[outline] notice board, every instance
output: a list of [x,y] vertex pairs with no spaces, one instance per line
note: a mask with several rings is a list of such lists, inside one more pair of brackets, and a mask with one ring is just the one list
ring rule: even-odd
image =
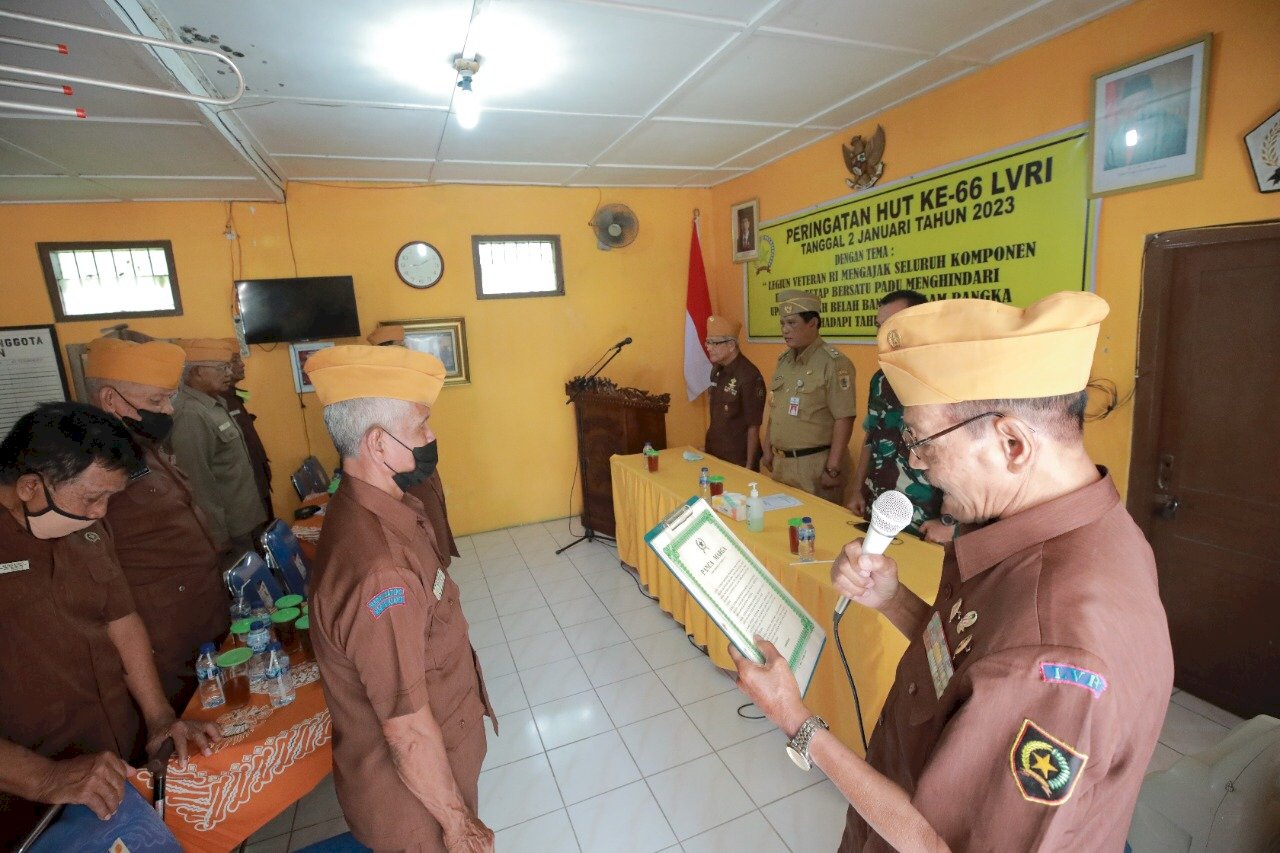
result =
[[69,392],[66,374],[61,359],[56,331],[53,325],[0,327],[0,438],[6,436],[18,419],[41,403],[67,401]]

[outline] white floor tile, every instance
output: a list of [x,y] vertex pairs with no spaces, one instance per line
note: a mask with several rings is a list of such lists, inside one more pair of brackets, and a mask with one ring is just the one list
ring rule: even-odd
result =
[[610,731],[549,751],[547,755],[559,785],[562,797],[567,806],[624,786],[641,778],[640,772],[617,731]]
[[564,633],[558,629],[516,641],[512,646],[511,650],[516,666],[522,671],[574,656],[574,652],[567,641]]
[[682,842],[684,853],[788,853],[788,849],[768,822],[759,811],[754,811],[721,826]]
[[585,692],[533,707],[532,711],[544,745],[548,750],[596,735],[615,728],[604,706],[594,692]]
[[544,582],[539,581],[539,587],[544,597],[549,604],[554,604],[580,598],[594,594],[590,586],[577,574],[576,570],[570,567],[569,571],[573,572],[573,576]]
[[586,596],[569,600],[556,604],[553,609],[554,615],[562,629],[609,616],[609,612],[593,593],[588,592]]
[[637,648],[653,668],[658,669],[703,656],[702,652],[695,648],[683,627],[676,625],[663,631],[638,638],[634,641]]
[[628,635],[634,639],[659,633],[677,627],[677,623],[666,613],[654,603],[650,607],[616,614],[614,618]]
[[601,569],[593,570],[586,567],[580,567],[583,577],[593,590],[599,593],[624,588],[628,586],[634,588],[635,582],[632,573],[616,565]]
[[481,564],[485,578],[496,578],[502,575],[523,570],[528,571],[527,564],[522,556],[515,550],[505,554],[486,557],[481,557]]
[[833,851],[837,849],[844,830],[848,804],[833,783],[822,781],[760,810],[792,851]]
[[486,584],[493,594],[502,594],[537,588],[536,580],[529,570],[522,568],[498,575],[486,576]]
[[252,834],[247,840],[251,843],[281,836],[287,836],[292,829],[297,803],[291,803],[278,815]]
[[650,671],[650,666],[635,646],[631,643],[623,643],[579,655],[578,658],[592,685],[597,687],[623,680]]
[[720,756],[757,806],[764,806],[804,789],[825,778],[819,770],[801,771],[790,759],[784,750],[785,737],[778,732],[770,732],[719,751]]
[[[685,710],[714,749],[720,749],[766,732],[775,731],[775,727],[767,719],[753,720],[745,719],[737,713],[738,707],[750,702],[741,692],[734,690],[685,706]],[[744,712],[753,716],[759,716],[759,712],[752,704]]]
[[623,613],[644,608],[653,604],[654,602],[634,586],[628,587],[620,587],[597,594],[609,611],[614,614]]
[[483,580],[484,576],[481,565],[478,561],[466,561],[460,558],[454,558],[447,571],[448,575],[458,584],[475,580]]
[[616,726],[622,727],[643,719],[677,708],[678,704],[658,677],[652,671],[627,679],[599,687],[596,691]]
[[642,782],[637,782],[570,807],[568,811],[582,850],[594,853],[656,853],[675,843],[676,839],[648,787]]
[[479,598],[488,597],[490,594],[489,588],[483,576],[472,576],[456,577],[454,579],[457,584],[461,595],[465,595],[468,600],[473,600]]
[[289,851],[297,851],[316,842],[325,840],[349,831],[349,827],[341,816],[293,832],[289,841]]
[[668,687],[681,705],[691,704],[714,695],[730,691],[737,692],[735,682],[706,658],[700,657],[656,670],[658,675]]
[[548,535],[545,540],[527,543],[517,543],[520,555],[524,558],[527,564],[532,560],[543,561],[557,558],[556,551],[560,546],[556,540]]
[[289,849],[290,836],[287,834],[260,841],[249,841],[243,849],[243,853],[288,853]]
[[549,853],[568,853],[581,850],[578,845],[566,810],[561,809],[495,833],[495,849],[497,853],[535,853],[542,851]]
[[691,760],[711,753],[712,749],[682,709],[678,708],[637,722],[620,729],[620,733],[641,771],[647,777]]
[[480,819],[495,832],[562,808],[563,804],[546,756],[538,754],[495,769],[483,771],[479,778]]
[[[1172,700],[1169,704],[1159,740],[1160,742],[1185,755],[1198,753],[1217,744],[1229,731],[1226,727],[1195,712]],[[1185,694],[1180,694],[1174,699],[1182,699]]]
[[542,522],[543,528],[550,534],[554,536],[557,534],[568,534],[570,531],[570,525],[578,526],[578,520],[576,516],[567,516],[554,519],[550,519]]
[[647,778],[649,786],[678,838],[683,841],[752,811],[755,807],[717,755],[711,754]]
[[469,626],[469,635],[472,646],[477,650],[506,642],[506,637],[497,618],[480,621],[470,621]]
[[538,705],[590,690],[592,686],[578,660],[572,656],[565,659],[529,669],[520,671],[519,675],[524,687],[524,691],[531,705]]
[[488,733],[487,751],[483,766],[484,771],[502,766],[543,752],[543,745],[531,712],[527,709],[499,716],[500,734],[496,736]]
[[488,545],[476,545],[476,556],[483,563],[508,556],[518,556],[518,549],[516,543],[508,538],[507,542],[498,542]]
[[597,572],[605,569],[622,573],[617,555],[607,549],[587,550],[579,546],[566,553],[574,564],[580,571],[589,572]]
[[1179,691],[1171,697],[1171,701],[1199,714],[1229,729],[1233,728],[1243,722],[1243,718],[1216,706],[1185,691]]
[[568,627],[564,632],[575,653],[581,654],[625,642],[629,639],[627,635],[611,616]]
[[462,603],[463,612],[469,622],[484,621],[498,617],[491,597],[486,597],[468,600]]
[[500,543],[514,542],[508,529],[498,529],[473,534],[469,537],[472,546],[478,550],[487,547]]
[[485,685],[492,705],[495,712],[499,717],[529,707],[529,702],[523,689],[519,675],[515,673],[496,677],[486,676]]
[[1147,774],[1162,772],[1170,768],[1184,756],[1179,752],[1161,743],[1157,743],[1151,760],[1148,765]]
[[568,578],[580,578],[581,574],[577,568],[567,556],[557,556],[553,555],[549,557],[542,557],[526,560],[529,570],[539,583],[551,582]]
[[507,615],[538,608],[547,605],[538,589],[527,589],[495,595],[493,597],[493,603],[498,615]]
[[477,657],[486,678],[503,676],[515,672],[515,664],[506,642],[476,650]]
[[544,605],[537,608],[510,614],[499,617],[505,634],[508,641],[513,643],[535,635],[549,632],[559,628],[554,614],[548,606]]
[[299,800],[294,816],[293,825],[294,830],[306,827],[336,818],[341,817],[342,811],[338,801],[331,773]]

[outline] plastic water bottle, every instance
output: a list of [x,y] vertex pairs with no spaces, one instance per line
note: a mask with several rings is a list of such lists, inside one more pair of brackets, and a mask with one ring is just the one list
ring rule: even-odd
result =
[[816,532],[811,517],[803,517],[798,534],[798,554],[802,560],[813,560],[815,556],[816,538]]
[[700,471],[699,480],[699,488],[701,497],[705,500],[710,498],[710,488],[709,471],[708,467],[702,467]]
[[247,639],[247,646],[256,654],[266,650],[271,640],[270,632],[268,627],[269,623],[266,619],[256,618],[251,624]]
[[206,643],[201,646],[196,664],[196,672],[199,684],[198,691],[202,708],[207,709],[217,708],[224,705],[226,701],[221,678],[221,670],[214,660],[214,644]]
[[266,686],[268,697],[273,708],[278,708],[289,704],[295,699],[296,694],[287,656],[278,642],[272,642],[269,647],[266,666]]
[[232,603],[230,609],[230,618],[232,622],[242,619],[249,618],[251,613],[250,606],[245,596],[242,588]]

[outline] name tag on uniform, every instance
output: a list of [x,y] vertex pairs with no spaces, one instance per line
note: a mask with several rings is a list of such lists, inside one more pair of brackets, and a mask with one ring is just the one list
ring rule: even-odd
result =
[[0,575],[16,572],[29,570],[30,566],[28,560],[15,561],[0,563]]
[[437,571],[433,585],[432,591],[437,600],[441,599],[445,584],[445,572],[441,569],[437,569]]
[[227,421],[219,424],[218,428],[220,431],[230,429],[232,425],[230,421]]
[[796,396],[789,397],[788,410],[788,415],[793,416],[798,416],[800,407],[800,397]]
[[935,689],[936,697],[940,698],[954,674],[950,650],[943,630],[940,614],[935,611],[927,625],[923,638],[929,666]]

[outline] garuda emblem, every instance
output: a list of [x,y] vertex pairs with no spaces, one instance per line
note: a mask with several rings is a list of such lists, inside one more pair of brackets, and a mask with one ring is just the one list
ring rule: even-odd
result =
[[853,190],[864,190],[875,185],[883,174],[885,166],[881,161],[885,145],[885,135],[882,126],[878,125],[876,130],[869,140],[864,140],[861,135],[854,135],[849,143],[842,145],[844,161],[847,168],[853,177],[846,180],[846,184]]

